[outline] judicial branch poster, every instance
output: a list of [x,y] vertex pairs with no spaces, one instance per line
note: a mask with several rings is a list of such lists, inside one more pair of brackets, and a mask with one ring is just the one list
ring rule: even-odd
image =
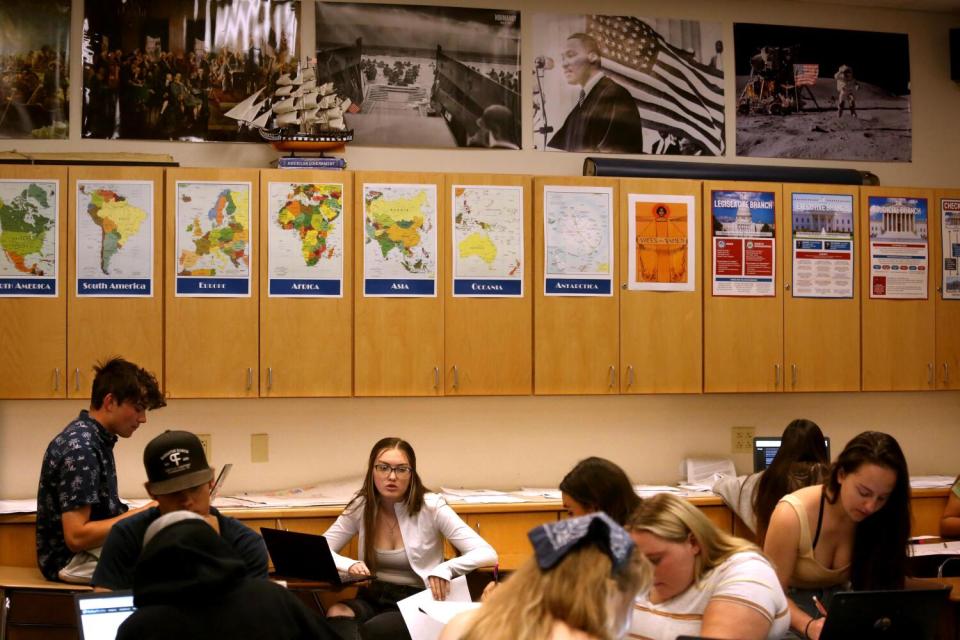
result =
[[101,181],[84,181],[76,183],[76,295],[80,297],[152,297],[154,293],[154,182],[117,180]]
[[613,286],[614,254],[613,190],[607,187],[544,186],[544,293],[548,296],[611,296]]
[[717,296],[749,296],[770,297],[775,296],[775,198],[774,192],[716,190],[711,192],[712,232],[712,295]]
[[657,194],[642,194],[630,193],[628,197],[628,237],[629,241],[628,260],[628,289],[639,291],[695,291],[696,255],[695,239],[697,222],[694,196]]
[[453,284],[453,297],[523,297],[524,270],[525,272],[523,186],[453,185],[451,191],[452,205],[451,209]]
[[0,297],[57,297],[59,289],[58,237],[59,231],[59,180],[16,180],[0,179]]
[[365,183],[362,190],[363,208],[363,289],[365,297],[433,297],[437,295],[438,197],[436,184]]
[[868,200],[870,228],[870,297],[876,299],[927,299],[929,262],[927,224],[928,203],[926,198],[870,196]]
[[960,270],[957,265],[960,260],[960,199],[941,199],[941,227],[942,249],[942,274],[943,288],[942,297],[946,300],[960,300]]
[[854,289],[854,256],[855,246],[853,230],[854,200],[852,195],[793,193],[791,201],[793,278],[792,297],[824,298],[852,298]]
[[176,181],[175,239],[176,271],[175,295],[179,297],[250,297],[251,261],[253,241],[250,201],[251,186],[249,182],[228,183],[224,182]]
[[268,292],[269,297],[342,297],[344,265],[343,183],[330,183],[270,182],[268,186],[268,210],[262,214],[267,216]]

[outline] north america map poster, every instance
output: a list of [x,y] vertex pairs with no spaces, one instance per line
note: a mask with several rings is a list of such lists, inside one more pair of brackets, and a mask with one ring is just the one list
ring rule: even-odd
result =
[[523,186],[472,185],[452,185],[452,237],[453,297],[522,297],[524,277],[524,227]]
[[0,184],[0,297],[57,297],[59,289],[58,239],[59,229],[59,181],[38,179],[34,180],[1,179]]

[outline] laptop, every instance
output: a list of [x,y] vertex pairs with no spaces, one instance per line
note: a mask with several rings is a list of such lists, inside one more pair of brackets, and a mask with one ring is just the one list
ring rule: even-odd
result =
[[132,591],[128,590],[108,592],[88,592],[75,594],[75,606],[77,618],[77,626],[80,640],[115,640],[119,627],[135,610]]
[[[753,438],[754,462],[754,472],[759,472],[768,468],[773,461],[781,445],[782,440],[782,436],[759,436]],[[830,459],[830,441],[829,437],[824,437],[828,459]]]
[[370,580],[370,576],[356,576],[338,571],[328,543],[325,536],[292,531],[261,527],[261,533],[275,569],[275,575],[271,574],[271,578],[309,580],[340,585]]
[[212,502],[217,496],[231,470],[233,465],[228,463],[223,465],[210,492],[210,501]]
[[822,640],[848,640],[853,637],[862,640],[933,640],[938,637],[941,612],[947,604],[951,588],[947,586],[941,588],[906,590],[845,592],[836,593],[831,600],[828,614],[820,638]]

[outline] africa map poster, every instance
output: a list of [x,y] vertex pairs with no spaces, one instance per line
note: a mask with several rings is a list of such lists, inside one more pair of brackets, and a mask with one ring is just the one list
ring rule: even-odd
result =
[[18,297],[57,296],[59,267],[57,260],[58,252],[57,241],[58,237],[59,181],[38,179],[34,180],[0,180],[0,297]]
[[544,186],[544,279],[545,295],[582,296],[611,296],[614,261],[613,189],[606,187]]
[[453,297],[522,297],[524,276],[524,227],[523,186],[471,185],[453,185],[452,190],[452,233]]
[[149,297],[153,295],[154,222],[154,181],[111,181],[78,181],[76,187],[76,292],[78,296],[90,297],[105,296],[115,297],[140,296]]

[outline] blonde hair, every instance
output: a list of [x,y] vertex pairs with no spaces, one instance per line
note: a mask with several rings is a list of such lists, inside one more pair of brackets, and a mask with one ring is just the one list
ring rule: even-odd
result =
[[569,552],[558,565],[542,572],[533,556],[527,560],[505,583],[495,590],[487,603],[480,609],[462,640],[543,640],[549,638],[554,624],[560,622],[602,640],[613,640],[608,603],[610,596],[618,594],[631,600],[640,591],[649,586],[651,575],[649,563],[637,552],[633,551],[626,568],[611,576],[612,562],[608,554],[594,546],[585,546]]
[[686,500],[670,494],[658,494],[643,501],[624,527],[629,531],[645,531],[665,540],[677,543],[687,541],[692,534],[701,552],[696,555],[694,567],[694,583],[698,583],[704,575],[722,563],[733,554],[745,551],[751,551],[762,554],[759,548],[749,541],[726,533],[720,530],[696,507]]

